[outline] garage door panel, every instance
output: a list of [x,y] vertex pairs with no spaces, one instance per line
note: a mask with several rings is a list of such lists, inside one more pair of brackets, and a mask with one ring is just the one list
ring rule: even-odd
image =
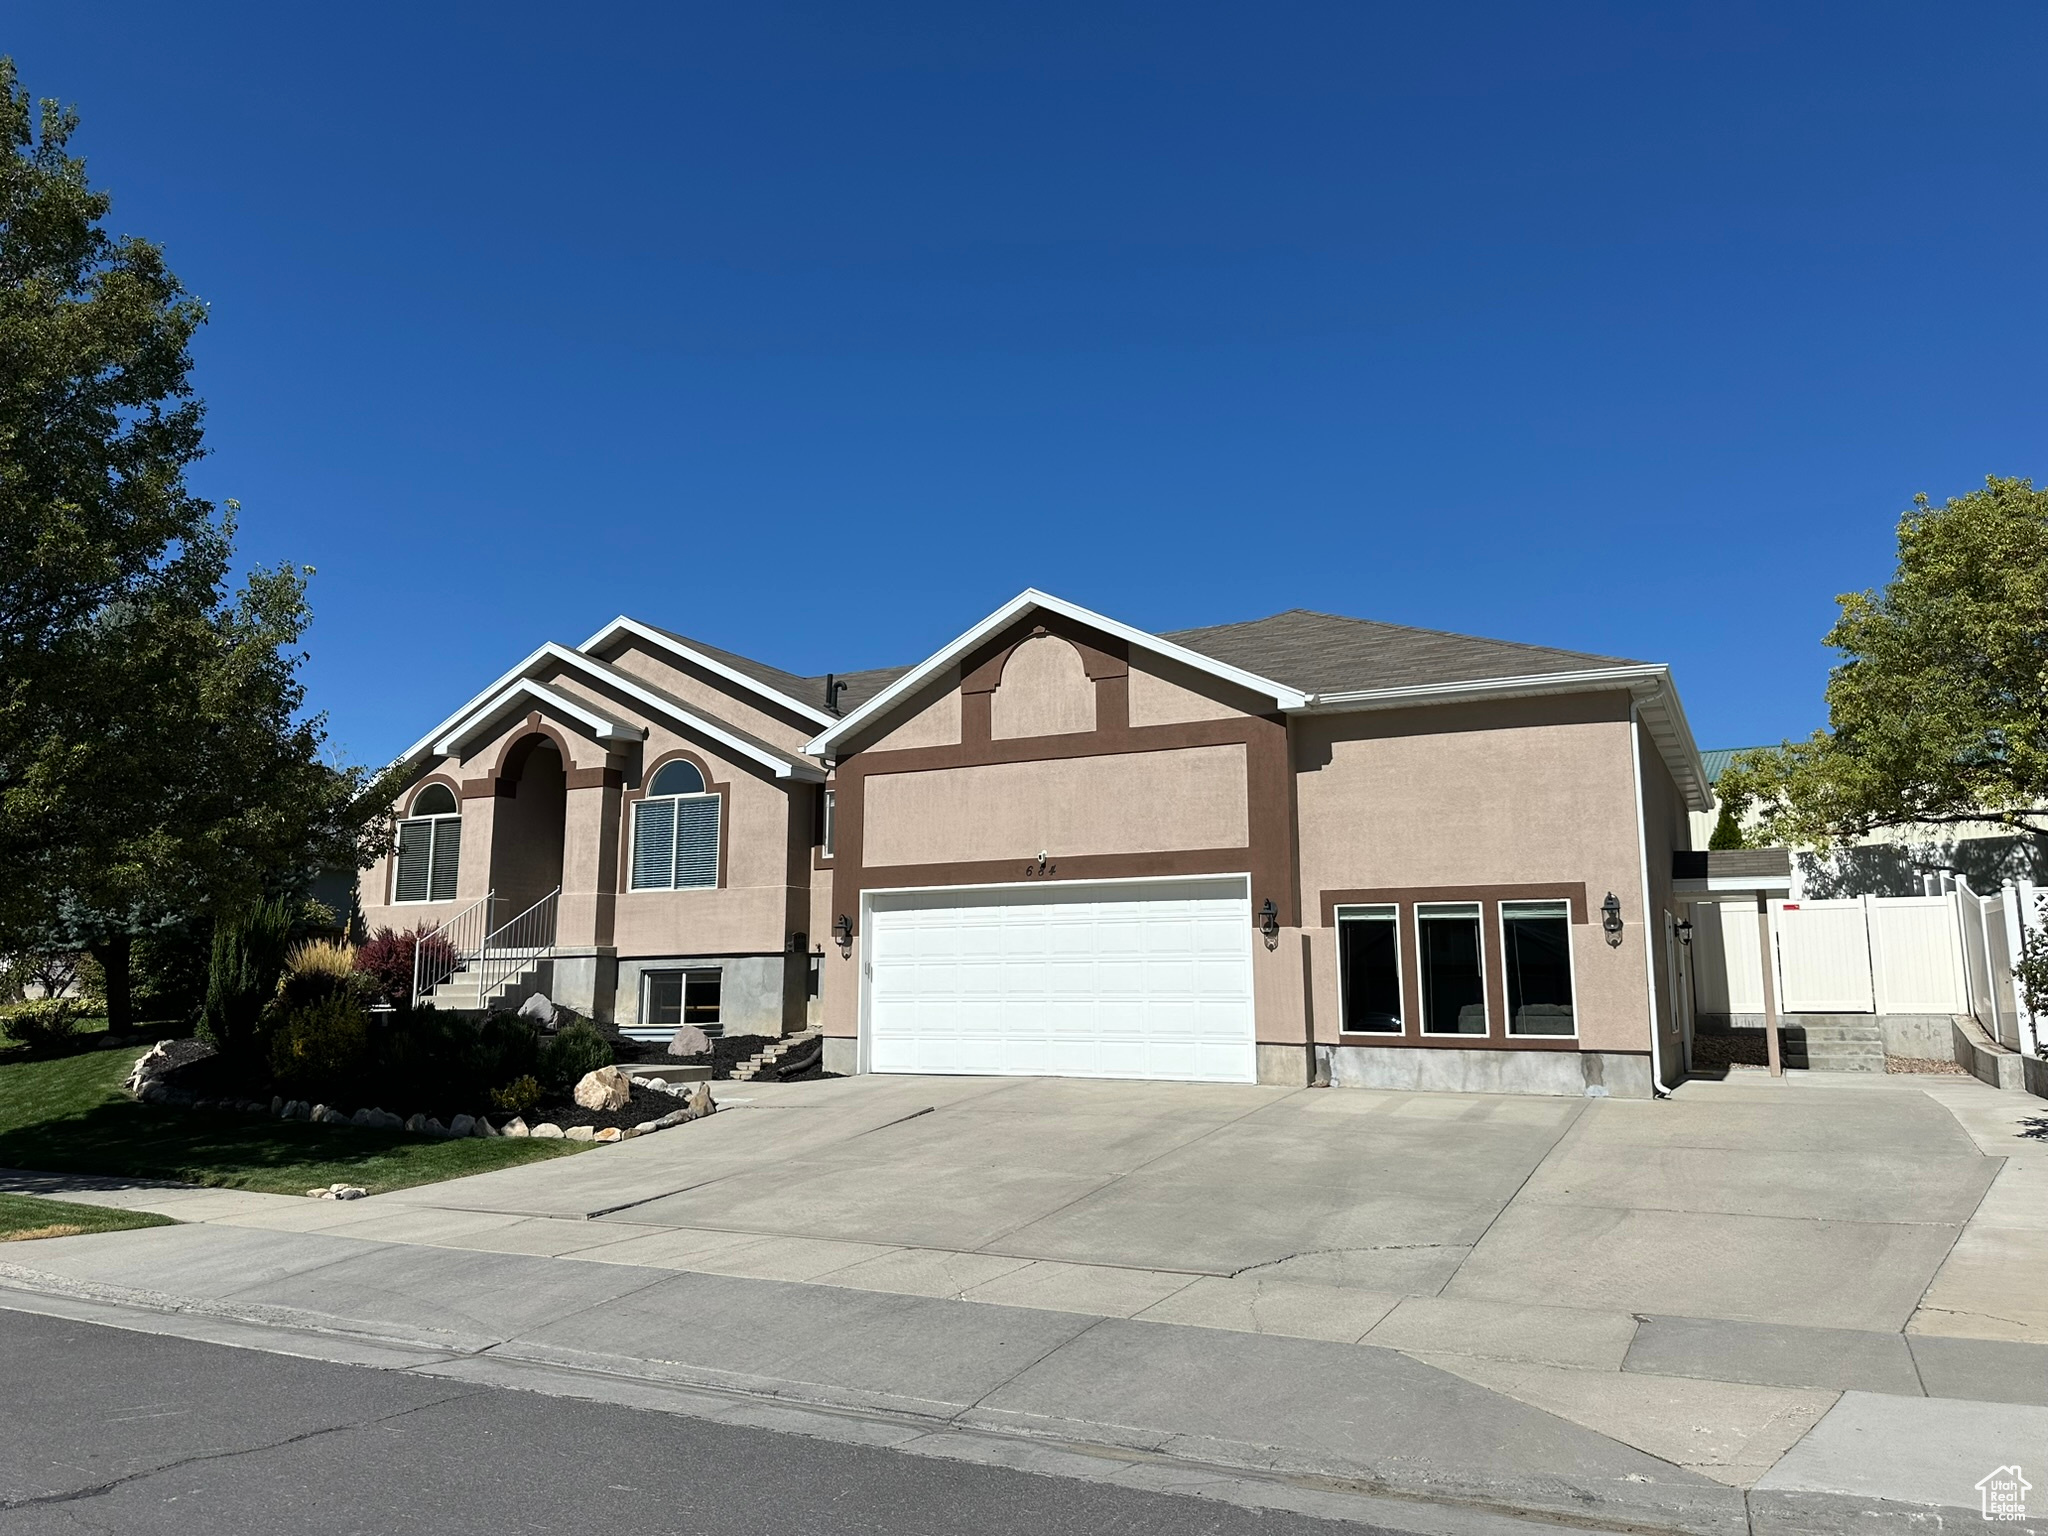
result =
[[875,893],[867,941],[869,1062],[871,1070],[1252,1081],[1254,1075],[1249,904],[1242,878],[1201,878],[1154,884],[961,892]]

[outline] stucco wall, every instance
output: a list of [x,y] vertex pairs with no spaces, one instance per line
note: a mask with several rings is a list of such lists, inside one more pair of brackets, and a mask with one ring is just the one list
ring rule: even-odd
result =
[[894,750],[958,744],[961,739],[961,695],[957,685],[944,690],[902,719],[893,729],[870,744],[863,750]]
[[[1319,926],[1322,891],[1585,882],[1589,920],[1572,930],[1581,1048],[1647,1051],[1649,1044],[1643,950],[1645,924],[1626,695],[1619,693],[1297,719],[1295,745],[1302,911]],[[1338,1023],[1334,937],[1326,930],[1312,934],[1318,1039],[1334,1040]],[[1616,893],[1636,942],[1614,950],[1603,943],[1596,912],[1609,889]],[[1261,1039],[1276,1037],[1262,1012]]]
[[1256,712],[1253,700],[1235,688],[1162,658],[1141,652],[1131,659],[1128,686],[1130,723],[1135,727],[1228,719],[1241,713]]
[[991,734],[994,739],[1013,739],[1094,731],[1096,724],[1096,694],[1079,651],[1067,640],[1050,634],[1025,639],[1009,656],[991,704]]
[[602,659],[619,670],[644,681],[693,710],[730,725],[781,748],[795,753],[820,727],[776,709],[746,689],[651,648],[639,640],[627,640],[608,647]]
[[1137,753],[992,764],[912,773],[870,775],[865,782],[865,862],[868,868],[1007,859],[1029,860],[1043,850],[1054,856],[1244,847],[1247,836],[1245,751],[1241,743]]

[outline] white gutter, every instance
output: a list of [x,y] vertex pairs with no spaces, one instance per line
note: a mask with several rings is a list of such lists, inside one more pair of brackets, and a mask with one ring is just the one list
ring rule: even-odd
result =
[[1702,763],[1666,666],[1659,664],[1631,664],[1612,667],[1477,680],[1321,693],[1314,696],[1302,713],[1354,712],[1434,704],[1530,697],[1624,688],[1633,695],[1632,720],[1638,707],[1653,715],[1647,724],[1691,811],[1710,811],[1713,801]]
[[1650,915],[1651,891],[1649,880],[1640,743],[1640,728],[1636,706],[1631,704],[1630,738],[1639,857],[1639,875],[1643,913],[1646,995],[1649,1011],[1653,1098],[1668,1097],[1668,1091],[1663,1081],[1661,1058],[1661,1016],[1656,985],[1654,943],[1656,927]]

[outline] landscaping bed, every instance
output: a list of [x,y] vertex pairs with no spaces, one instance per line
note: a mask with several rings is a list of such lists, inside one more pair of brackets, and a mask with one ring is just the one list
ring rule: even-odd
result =
[[121,1089],[144,1043],[132,1039],[122,1046],[92,1046],[63,1055],[35,1057],[16,1049],[0,1052],[0,1166],[46,1171],[104,1174],[299,1195],[314,1186],[343,1183],[379,1193],[574,1152],[578,1143],[507,1138],[435,1140],[399,1131],[326,1126],[230,1111],[139,1104]]
[[730,1080],[734,1067],[778,1042],[775,1036],[749,1034],[711,1038],[711,1052],[679,1057],[669,1055],[664,1042],[643,1042],[621,1037],[615,1044],[616,1061],[622,1066],[637,1063],[696,1066],[710,1065],[712,1080]]

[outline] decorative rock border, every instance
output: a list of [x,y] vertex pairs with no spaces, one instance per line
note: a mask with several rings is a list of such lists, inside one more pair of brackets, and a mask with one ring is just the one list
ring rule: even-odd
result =
[[[565,1129],[548,1121],[531,1128],[518,1116],[499,1130],[484,1118],[457,1113],[445,1127],[438,1119],[417,1113],[406,1119],[378,1107],[357,1109],[351,1115],[326,1104],[274,1096],[267,1106],[257,1100],[205,1099],[162,1081],[174,1065],[165,1042],[160,1042],[137,1061],[123,1088],[142,1103],[247,1113],[327,1125],[393,1130],[442,1139],[520,1137],[610,1143],[631,1139],[699,1119],[716,1111],[708,1082],[672,1083],[650,1077],[632,1077],[631,1084],[683,1101],[678,1109],[628,1128],[575,1126]],[[324,1198],[348,1198],[352,1196],[324,1190],[308,1192]]]
[[627,1140],[702,1118],[716,1110],[708,1082],[673,1084],[656,1078],[632,1077],[632,1085],[683,1099],[683,1107],[655,1119],[644,1121],[629,1128],[574,1126],[565,1129],[548,1121],[529,1128],[522,1118],[516,1118],[497,1133],[505,1136],[610,1143]]

